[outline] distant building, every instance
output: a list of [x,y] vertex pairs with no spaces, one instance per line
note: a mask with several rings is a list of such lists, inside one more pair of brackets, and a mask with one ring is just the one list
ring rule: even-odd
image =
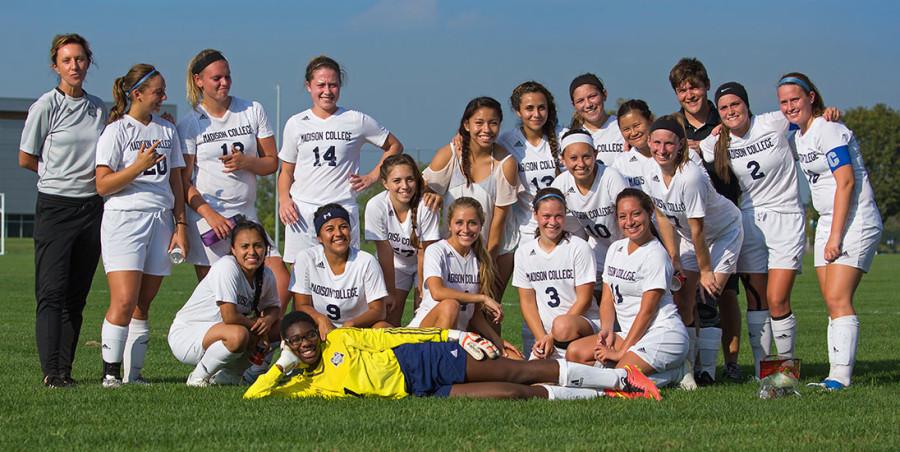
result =
[[[18,166],[18,156],[20,139],[28,109],[36,99],[16,98],[6,98],[0,97],[0,192],[5,194],[6,206],[6,231],[7,237],[33,237],[34,215],[37,191],[37,175]],[[162,110],[176,116],[177,109],[175,105],[163,105]]]

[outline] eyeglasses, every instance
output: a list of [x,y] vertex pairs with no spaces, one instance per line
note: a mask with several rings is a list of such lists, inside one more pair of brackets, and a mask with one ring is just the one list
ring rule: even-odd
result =
[[313,329],[304,335],[296,335],[285,339],[286,343],[291,346],[297,346],[301,345],[303,341],[314,341],[319,338],[319,334],[317,330]]

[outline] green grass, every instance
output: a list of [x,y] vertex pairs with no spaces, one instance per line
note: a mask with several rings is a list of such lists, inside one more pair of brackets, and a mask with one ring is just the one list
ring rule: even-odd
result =
[[[192,268],[181,264],[166,281],[152,308],[152,338],[144,374],[154,385],[109,391],[99,387],[100,359],[97,344],[102,318],[108,303],[108,289],[101,267],[88,303],[74,377],[82,383],[74,390],[48,390],[39,384],[41,376],[34,341],[34,314],[32,242],[25,240],[9,240],[6,256],[0,257],[0,293],[4,294],[0,348],[3,358],[0,373],[0,450],[49,449],[333,449],[337,450],[424,449],[659,449],[664,448],[896,449],[900,441],[900,351],[897,330],[900,325],[900,283],[897,278],[900,255],[880,255],[858,291],[857,301],[862,331],[854,384],[847,392],[826,394],[804,389],[800,399],[758,400],[755,383],[724,384],[690,393],[664,389],[662,403],[602,399],[574,402],[409,399],[400,401],[362,400],[267,400],[248,402],[241,400],[242,387],[187,388],[183,382],[191,368],[176,361],[167,349],[166,332],[175,312],[189,296],[195,283]],[[825,340],[826,318],[812,269],[808,265],[794,288],[793,301],[799,324],[797,355],[803,359],[803,381],[818,381],[828,373]],[[517,345],[520,316],[511,289],[504,300],[507,313],[505,336]],[[752,373],[749,350],[744,340],[741,359],[745,374]]]

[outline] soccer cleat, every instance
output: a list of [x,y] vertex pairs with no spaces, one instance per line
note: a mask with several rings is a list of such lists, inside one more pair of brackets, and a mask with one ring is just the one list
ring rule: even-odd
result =
[[200,377],[194,375],[193,371],[188,377],[186,381],[186,385],[190,387],[206,387],[210,385],[208,379]]
[[657,386],[636,367],[628,365],[625,368],[627,375],[623,382],[623,387],[619,390],[605,390],[606,395],[613,397],[628,398],[626,399],[644,398],[656,400],[661,400]]
[[70,388],[71,384],[66,381],[63,377],[55,375],[49,375],[45,376],[42,382],[44,386],[55,389],[62,388]]
[[693,362],[686,360],[684,362],[684,373],[679,385],[682,390],[692,391],[697,389],[698,386],[694,378],[693,371]]
[[701,371],[695,378],[696,381],[699,386],[707,386],[715,384],[716,381],[712,375],[705,371]]
[[102,387],[112,389],[121,387],[123,383],[119,377],[112,375],[105,375],[101,382]]
[[123,383],[128,384],[143,386],[149,386],[151,383],[147,380],[141,375],[139,374],[136,378],[130,379],[127,381]]
[[819,383],[810,383],[806,386],[811,387],[817,387],[822,389],[826,391],[833,392],[840,391],[847,388],[845,385],[835,380],[826,379]]
[[241,375],[231,370],[227,369],[223,369],[219,371],[208,380],[211,385],[241,385],[243,381]]
[[740,367],[735,361],[730,363],[726,363],[723,373],[723,377],[734,382],[743,382],[743,375]]

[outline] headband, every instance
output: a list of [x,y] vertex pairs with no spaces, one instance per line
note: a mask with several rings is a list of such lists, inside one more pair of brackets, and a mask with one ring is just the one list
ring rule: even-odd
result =
[[560,144],[563,150],[567,147],[572,144],[579,143],[584,143],[589,145],[593,150],[594,144],[591,135],[586,131],[582,129],[573,129],[566,133],[563,137]]
[[586,73],[578,76],[570,83],[569,91],[571,100],[574,100],[573,95],[575,89],[582,85],[591,85],[597,87],[599,91],[604,92],[604,87],[602,83],[599,78],[595,75],[590,73]]
[[728,82],[718,87],[715,93],[715,102],[717,106],[720,98],[725,95],[730,94],[735,95],[742,99],[747,106],[749,111],[749,102],[747,92],[742,84],[735,82]]
[[349,214],[346,209],[339,205],[335,204],[330,204],[323,207],[321,211],[318,212],[314,219],[314,226],[317,234],[325,223],[333,219],[340,218],[345,220],[349,225],[350,221]]
[[561,201],[565,207],[566,201],[564,197],[556,193],[547,193],[540,197],[535,199],[532,204],[535,209],[537,209],[537,207],[541,201],[552,198],[555,198]]
[[154,68],[140,79],[133,85],[129,89],[125,89],[123,84],[123,89],[126,93],[130,93],[139,87],[144,83],[151,77],[159,72]]
[[782,78],[778,83],[778,87],[787,84],[793,84],[799,86],[807,93],[813,92],[808,83],[799,78],[790,76]]
[[191,67],[191,74],[198,74],[209,65],[217,61],[221,60],[225,60],[225,58],[219,51],[214,51],[209,53],[195,62]]
[[662,117],[654,121],[649,130],[649,134],[651,134],[656,130],[666,130],[672,132],[681,139],[685,139],[685,129],[678,121],[669,117]]

